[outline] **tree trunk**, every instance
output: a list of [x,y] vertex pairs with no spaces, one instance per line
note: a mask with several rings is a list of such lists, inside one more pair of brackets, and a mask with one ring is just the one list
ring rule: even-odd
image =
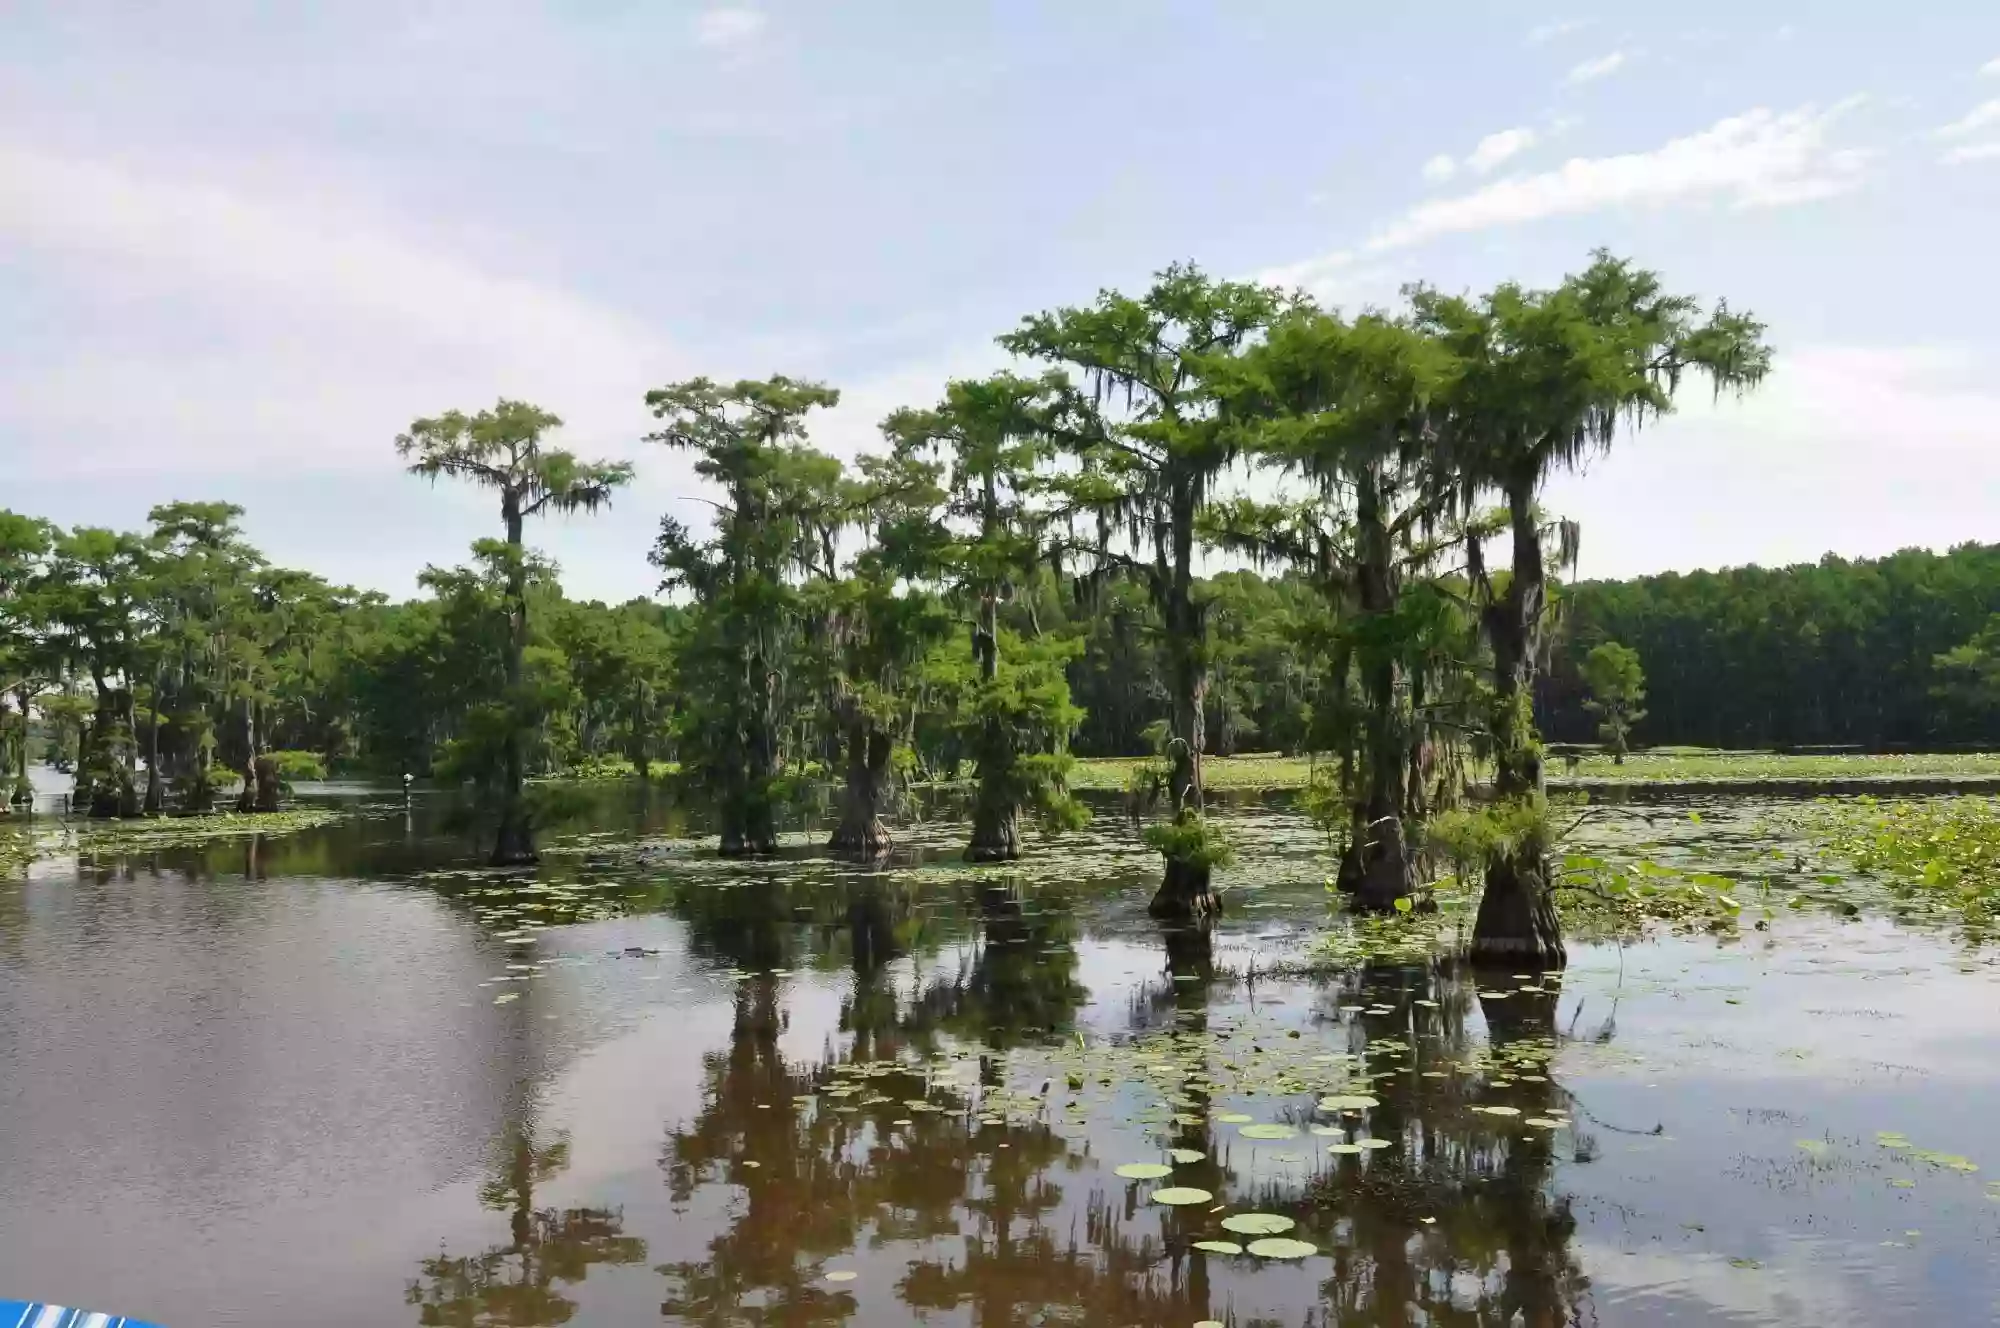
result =
[[1549,885],[1547,854],[1542,843],[1524,843],[1516,852],[1494,855],[1487,864],[1484,887],[1474,926],[1470,957],[1475,963],[1508,966],[1514,971],[1560,968],[1566,965],[1566,953]]
[[889,766],[893,750],[891,738],[864,716],[856,715],[848,722],[846,740],[845,787],[841,817],[827,845],[828,849],[875,859],[887,854],[893,840],[879,813],[887,789]]
[[29,718],[33,694],[27,686],[22,686],[16,693],[20,710],[21,722],[20,740],[16,753],[16,769],[11,801],[33,805],[33,786],[29,774]]
[[[1174,569],[1163,615],[1167,632],[1171,693],[1169,790],[1176,825],[1191,827],[1204,824],[1202,758],[1205,740],[1205,708],[1208,677],[1205,606],[1193,600],[1191,566],[1193,515],[1191,500],[1176,504]],[[1204,918],[1219,912],[1219,903],[1211,888],[1210,865],[1181,856],[1169,856],[1148,912],[1161,919]]]
[[506,589],[510,622],[509,645],[506,662],[507,701],[511,714],[505,739],[502,799],[494,849],[489,859],[490,866],[530,865],[539,861],[524,796],[525,766],[521,708],[525,649],[528,639],[525,568],[522,562],[523,520],[518,497],[511,489],[504,492],[502,502],[507,541],[511,551]]
[[80,744],[74,803],[94,819],[129,818],[137,816],[140,805],[130,762],[137,742],[130,727],[131,701],[128,689],[111,687],[100,675],[94,675],[97,699],[88,733]]
[[1022,855],[1018,824],[1019,810],[1010,796],[998,795],[982,783],[975,800],[972,837],[964,856],[968,862],[998,862],[1016,860]]
[[[1504,593],[1482,611],[1495,664],[1495,685],[1489,722],[1496,764],[1496,804],[1518,808],[1539,802],[1545,788],[1542,760],[1532,721],[1531,698],[1543,616],[1545,572],[1533,508],[1534,486],[1516,481],[1507,486],[1513,546],[1513,574]],[[1534,968],[1559,967],[1567,962],[1550,888],[1547,845],[1541,833],[1528,833],[1510,850],[1490,858],[1471,944],[1471,959]]]
[[252,764],[257,778],[257,790],[255,810],[260,813],[274,813],[280,811],[281,779],[275,760],[267,754],[260,754]]
[[243,703],[243,717],[242,730],[244,749],[239,773],[242,781],[242,787],[238,796],[236,809],[238,813],[250,813],[255,811],[257,802],[257,778],[255,764],[258,748],[258,742],[253,703],[246,697]]
[[197,749],[194,778],[183,804],[183,810],[192,813],[208,813],[214,810],[213,760],[212,742],[203,740]]
[[[1411,809],[1408,775],[1416,717],[1404,692],[1406,671],[1393,633],[1375,632],[1361,642],[1358,653],[1365,710],[1361,759],[1362,796],[1358,799],[1355,830],[1337,882],[1351,893],[1356,907],[1372,911],[1392,910],[1397,899],[1413,894],[1416,882],[1405,823]],[[1380,475],[1373,465],[1360,468],[1356,476],[1356,585],[1361,615],[1380,624],[1396,612],[1400,595],[1390,531],[1386,523]]]
[[[977,791],[975,796],[972,836],[964,857],[973,862],[1013,861],[1020,857],[1019,818],[1019,783],[1013,734],[1001,719],[991,716],[982,727],[976,759]],[[992,686],[998,678],[997,595],[990,590],[982,595],[979,618],[972,631],[972,647],[984,685]]]
[[148,773],[143,805],[143,815],[156,816],[162,812],[163,798],[160,741],[162,719],[160,706],[161,680],[156,672],[149,729]]

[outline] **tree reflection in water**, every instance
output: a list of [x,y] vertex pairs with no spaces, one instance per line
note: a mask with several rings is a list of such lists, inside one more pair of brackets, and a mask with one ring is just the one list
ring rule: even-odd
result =
[[568,1322],[575,1312],[575,1304],[561,1293],[560,1286],[582,1282],[591,1266],[633,1264],[646,1258],[646,1242],[623,1234],[621,1215],[613,1210],[583,1207],[558,1210],[534,1206],[534,1188],[565,1169],[569,1145],[564,1137],[537,1144],[528,1125],[514,1131],[504,1145],[502,1163],[480,1190],[481,1205],[509,1215],[510,1240],[473,1256],[442,1254],[422,1262],[420,1279],[410,1283],[405,1300],[418,1308],[418,1323],[430,1328],[531,1328]]
[[[1308,1187],[1306,1206],[1335,1216],[1331,1249],[1335,1272],[1321,1284],[1329,1322],[1341,1324],[1505,1325],[1536,1328],[1596,1322],[1586,1280],[1569,1245],[1576,1225],[1568,1200],[1552,1187],[1557,1133],[1524,1123],[1563,1111],[1568,1100],[1551,1075],[1561,976],[1549,973],[1534,992],[1504,979],[1460,970],[1370,965],[1327,990],[1326,1004],[1365,1007],[1348,1022],[1351,1049],[1363,1055],[1367,1070],[1387,1073],[1373,1081],[1368,1133],[1396,1144],[1367,1158],[1341,1157]],[[1465,1070],[1478,1050],[1467,1021],[1475,1000],[1486,1023],[1489,1053],[1474,1073]],[[1488,1102],[1514,1107],[1520,1116],[1490,1117],[1473,1109]]]

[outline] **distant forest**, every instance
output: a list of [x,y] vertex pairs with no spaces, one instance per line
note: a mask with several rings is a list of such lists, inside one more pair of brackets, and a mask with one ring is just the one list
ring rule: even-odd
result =
[[[2000,732],[2000,545],[1966,544],[1943,554],[1909,549],[1881,559],[1824,558],[1816,564],[1663,574],[1624,581],[1584,581],[1556,590],[1561,614],[1536,696],[1537,723],[1550,742],[1596,742],[1600,717],[1588,710],[1580,663],[1593,647],[1612,640],[1637,650],[1646,678],[1645,716],[1633,734],[1638,746],[1932,748],[1993,744]],[[1320,598],[1296,579],[1235,570],[1209,579],[1215,674],[1209,696],[1210,749],[1222,752],[1307,747],[1316,670],[1309,662]],[[1096,617],[1057,624],[1084,637],[1085,651],[1071,666],[1072,692],[1088,714],[1074,744],[1081,755],[1138,755],[1150,750],[1145,725],[1164,711],[1157,661],[1147,643],[1157,629],[1139,596],[1112,596]]]
[[1585,710],[1579,663],[1592,647],[1609,639],[1638,650],[1647,679],[1646,717],[1634,733],[1638,744],[1740,747],[1847,745],[1875,748],[1987,745],[2000,738],[2000,628],[2000,545],[1965,544],[1943,554],[1909,549],[1884,558],[1851,560],[1829,555],[1819,562],[1776,569],[1747,568],[1578,583],[1564,595],[1564,620],[1537,698],[1538,719],[1550,741],[1591,741],[1597,718]]

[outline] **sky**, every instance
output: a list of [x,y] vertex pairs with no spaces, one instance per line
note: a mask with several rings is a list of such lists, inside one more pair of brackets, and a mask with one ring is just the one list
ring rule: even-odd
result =
[[1009,0],[1004,4],[798,0],[716,5],[637,0],[341,0],[340,4],[0,0],[0,506],[72,523],[136,528],[159,501],[220,498],[246,507],[245,530],[273,561],[399,596],[499,525],[491,496],[404,475],[392,442],[417,417],[525,398],[566,420],[555,441],[587,457],[633,459],[640,477],[607,514],[545,521],[530,538],[560,562],[571,594],[615,600],[654,591],[646,555],[663,513],[700,524],[699,488],[684,459],[647,442],[646,390],[692,376],[821,378],[844,393],[813,436],[844,457],[878,445],[881,416],[1006,362],[991,340],[1029,313],[1143,285],[1168,262],[1300,286],[1345,309],[1392,304],[1406,281],[1477,292],[1505,279],[1552,284],[1602,245],[1661,272],[1673,288],[1757,313],[1778,352],[1773,378],[1743,402],[1691,390],[1683,409],[1550,489],[1549,506],[1583,524],[1581,573],[1604,578],[2000,539],[2000,6],[1980,0],[1685,1],[1669,8],[1527,2],[1366,6],[1315,0]]

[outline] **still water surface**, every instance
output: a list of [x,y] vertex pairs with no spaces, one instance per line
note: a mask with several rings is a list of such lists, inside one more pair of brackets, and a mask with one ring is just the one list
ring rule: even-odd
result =
[[[1782,916],[1771,931],[1578,949],[1560,983],[1384,962],[1314,979],[1243,978],[1297,952],[1326,914],[1310,832],[1282,806],[1239,809],[1245,892],[1209,944],[1146,920],[1147,871],[1113,816],[1007,888],[944,863],[878,876],[839,868],[804,851],[779,865],[726,866],[671,848],[633,858],[619,843],[685,829],[672,807],[627,801],[599,815],[600,847],[549,861],[544,881],[623,880],[625,915],[576,923],[563,895],[483,895],[476,876],[418,877],[471,864],[463,845],[395,804],[363,799],[357,820],[291,837],[132,857],[44,862],[0,896],[0,1293],[113,1309],[170,1324],[1168,1324],[1982,1324],[2000,1316],[2000,969],[1985,955],[1874,919]],[[1197,1249],[1194,1241],[1252,1242],[1220,1223],[1246,1211],[1272,1215],[1317,1252],[1293,1261]],[[1197,1204],[1154,1203],[1162,1188],[1209,1191]],[[1172,1168],[1158,1180],[1115,1175],[1129,1162]],[[1316,1110],[1325,1095],[1365,1096],[1374,1106]]]

